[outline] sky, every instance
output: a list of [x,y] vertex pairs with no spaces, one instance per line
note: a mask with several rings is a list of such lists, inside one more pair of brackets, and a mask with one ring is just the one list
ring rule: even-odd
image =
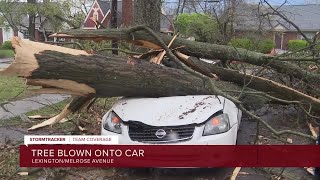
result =
[[[299,5],[307,3],[320,3],[320,0],[287,0],[288,3],[287,4],[295,5]],[[286,1],[284,0],[268,0],[269,3],[275,5],[280,5],[284,2]],[[250,0],[252,1],[259,2],[259,0]]]

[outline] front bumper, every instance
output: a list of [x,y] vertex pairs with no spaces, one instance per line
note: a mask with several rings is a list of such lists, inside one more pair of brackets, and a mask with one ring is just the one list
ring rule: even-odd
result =
[[[236,143],[238,127],[238,124],[234,124],[229,131],[219,134],[206,136],[202,136],[204,127],[196,127],[194,132],[192,138],[188,140],[175,142],[173,143],[161,143],[163,146],[163,144],[170,145],[235,145]],[[119,138],[119,144],[124,145],[147,145],[150,143],[146,143],[134,141],[131,140],[128,133],[129,132],[128,127],[129,126],[122,126],[122,134],[118,134],[105,130],[102,126],[101,135],[117,135]],[[153,143],[156,144],[158,143]]]

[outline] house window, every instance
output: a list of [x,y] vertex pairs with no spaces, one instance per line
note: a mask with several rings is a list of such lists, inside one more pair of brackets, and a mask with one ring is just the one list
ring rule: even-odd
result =
[[94,9],[93,15],[92,19],[93,17],[93,21],[95,21],[95,22],[99,20],[99,16],[98,12],[99,8],[94,8],[93,11]]

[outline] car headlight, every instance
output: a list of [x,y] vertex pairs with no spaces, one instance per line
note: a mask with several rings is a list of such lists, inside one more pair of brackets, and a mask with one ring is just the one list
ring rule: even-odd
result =
[[104,122],[104,126],[103,124],[104,129],[112,132],[120,134],[122,133],[121,126],[121,121],[122,121],[112,110],[107,117]]
[[220,115],[212,117],[205,123],[204,131],[203,132],[203,136],[212,135],[226,132],[230,129],[230,125],[229,118],[227,114],[220,114]]

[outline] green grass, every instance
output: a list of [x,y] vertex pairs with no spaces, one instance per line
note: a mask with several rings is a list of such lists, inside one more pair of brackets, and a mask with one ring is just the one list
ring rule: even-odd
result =
[[4,49],[0,49],[0,58],[7,58],[14,57],[14,51],[12,50]]
[[[36,179],[39,173],[35,173],[31,175],[27,176],[21,176],[17,175],[16,170],[19,165],[19,152],[17,148],[10,150],[11,149],[2,148],[3,144],[0,143],[0,163],[3,162],[0,166],[0,179],[6,179],[11,176],[12,178],[10,179]],[[44,107],[43,108],[26,113],[27,116],[34,115],[51,115],[58,114],[63,108],[70,100],[71,99],[67,99],[63,101],[53,105]],[[36,120],[32,123],[22,121],[19,116],[18,116],[5,121],[0,121],[0,126],[4,127],[13,126],[19,127],[25,129],[31,127],[31,126],[39,123],[44,120],[40,120],[38,121]],[[54,126],[53,125],[54,129],[47,127],[47,129],[52,130],[66,130],[71,127],[73,126],[72,122],[67,122],[65,123],[59,123]],[[47,131],[44,128],[43,131]],[[31,169],[29,168],[29,170],[33,170]]]
[[26,94],[25,88],[26,90],[26,86],[23,79],[22,78],[14,77],[0,76],[0,103],[16,99],[17,98],[25,97],[27,93]]
[[31,94],[28,90],[36,89],[40,88],[37,86],[33,86],[27,87],[29,86],[25,85],[25,80],[21,78],[17,77],[5,76],[0,76],[0,103],[1,103],[9,101],[13,101],[28,97],[28,96],[32,95]]
[[66,104],[70,102],[70,99],[66,99],[58,103],[48,106],[41,108],[37,110],[32,111],[27,113],[28,116],[35,115],[46,115],[57,114],[64,108]]

